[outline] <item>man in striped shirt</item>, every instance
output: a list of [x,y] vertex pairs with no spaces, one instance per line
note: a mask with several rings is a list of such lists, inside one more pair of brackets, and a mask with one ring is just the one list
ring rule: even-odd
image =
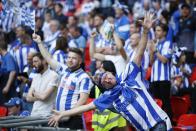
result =
[[166,41],[166,37],[168,29],[167,25],[161,23],[156,25],[155,30],[157,41],[157,43],[156,44],[152,43],[151,45],[151,49],[150,60],[152,64],[151,79],[150,91],[153,95],[154,97],[162,100],[163,102],[163,109],[166,111],[170,118],[172,118],[172,113],[170,101],[170,94],[171,82],[170,84],[171,76],[171,65],[172,49],[172,45],[171,41],[167,40]]
[[101,111],[107,108],[115,108],[117,112],[121,114],[125,118],[138,130],[143,130],[160,131],[171,130],[171,125],[170,120],[166,113],[157,105],[146,89],[146,82],[142,76],[141,65],[142,58],[146,47],[147,41],[147,36],[148,32],[152,25],[153,21],[153,14],[147,13],[144,20],[143,25],[144,29],[142,35],[140,45],[137,50],[138,53],[135,55],[133,61],[127,65],[125,70],[118,79],[111,72],[107,72],[103,74],[100,81],[101,85],[109,91],[104,92],[104,94],[90,104],[82,106],[78,108],[67,111],[62,112],[54,111],[55,115],[49,120],[49,125],[53,125],[57,126],[59,121],[62,117],[69,116],[86,111],[97,108]]
[[[38,35],[34,34],[33,36],[34,40],[38,43],[38,46],[42,54],[46,60],[49,64],[51,68],[55,70],[61,77],[60,83],[59,83],[57,95],[56,100],[56,110],[60,111],[69,110],[73,108],[77,108],[79,106],[84,105],[89,95],[91,87],[93,86],[93,84],[89,76],[85,73],[83,69],[81,69],[82,57],[82,52],[80,49],[76,48],[70,48],[68,54],[67,62],[66,65],[58,63],[56,60],[54,60],[42,43],[40,38]],[[73,130],[78,129],[82,129],[82,119],[80,115],[75,115],[77,116],[72,117],[61,126],[63,126],[69,128]]]

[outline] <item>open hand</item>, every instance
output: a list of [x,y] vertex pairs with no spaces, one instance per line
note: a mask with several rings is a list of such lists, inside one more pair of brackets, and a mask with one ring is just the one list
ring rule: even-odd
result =
[[152,17],[154,17],[154,13],[148,12],[145,14],[144,20],[143,21],[139,21],[142,25],[144,29],[145,31],[145,29],[148,30],[152,27],[153,23],[157,20]]
[[51,126],[57,127],[58,125],[59,120],[62,118],[60,111],[55,110],[51,111],[53,112],[53,114],[49,119],[48,125]]

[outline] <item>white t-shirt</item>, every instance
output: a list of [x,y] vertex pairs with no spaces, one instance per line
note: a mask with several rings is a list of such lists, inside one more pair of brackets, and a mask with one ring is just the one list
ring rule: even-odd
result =
[[[31,86],[36,92],[40,92],[40,93],[44,92],[48,89],[51,88],[55,88],[53,87],[57,86],[57,77],[58,77],[57,73],[49,69],[42,74],[37,74],[35,78],[34,76]],[[33,107],[31,114],[31,116],[47,116],[51,115],[51,112],[54,106],[56,94],[55,90],[45,101],[41,101],[39,100],[34,102]]]
[[116,70],[118,76],[123,72],[126,66],[126,62],[121,55],[105,55],[105,60],[109,60],[113,62],[115,66]]

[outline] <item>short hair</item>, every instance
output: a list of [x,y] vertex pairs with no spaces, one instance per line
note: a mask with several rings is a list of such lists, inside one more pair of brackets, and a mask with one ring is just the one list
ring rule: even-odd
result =
[[166,32],[167,33],[168,32],[168,28],[167,24],[162,23],[158,23],[155,27],[160,26],[162,30]]
[[189,4],[185,3],[181,5],[181,9],[186,8],[190,10],[191,8]]
[[58,49],[63,50],[64,50],[68,48],[68,45],[67,38],[61,36],[57,38],[55,50],[60,50]]
[[57,5],[62,9],[63,9],[63,5],[60,3],[56,3],[56,5]]
[[78,54],[82,59],[83,55],[83,52],[78,48],[69,48],[69,52],[72,52]]
[[111,72],[113,75],[116,75],[116,70],[115,66],[113,62],[108,60],[105,60],[102,62],[103,68],[106,72],[107,71]]
[[82,33],[82,29],[78,26],[70,26],[69,29],[73,29],[74,31]]
[[53,18],[50,22],[50,24],[53,23],[57,26],[58,29],[60,25],[60,24],[58,20],[54,19]]
[[170,15],[168,11],[166,10],[163,10],[162,9],[161,14],[166,20],[168,24],[169,18],[170,20]]
[[5,50],[7,50],[8,45],[6,43],[4,39],[1,39],[0,42],[0,49]]
[[76,21],[78,21],[78,17],[74,15],[72,15],[67,18],[74,17],[72,18]]
[[44,60],[44,58],[41,53],[37,52],[38,53],[33,54],[33,58],[36,57],[37,57],[41,60]]
[[68,30],[67,26],[65,25],[67,24],[61,23],[60,26],[60,30],[64,30],[64,29]]
[[98,13],[93,16],[95,17],[99,17],[104,21],[105,18],[103,14]]

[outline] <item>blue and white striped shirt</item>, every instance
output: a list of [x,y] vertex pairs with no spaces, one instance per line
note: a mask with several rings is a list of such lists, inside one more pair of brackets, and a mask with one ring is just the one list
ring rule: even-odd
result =
[[171,72],[171,65],[172,49],[172,43],[169,41],[164,41],[166,40],[159,42],[158,41],[157,48],[158,52],[163,56],[167,58],[169,60],[165,63],[161,62],[161,60],[159,60],[156,56],[155,54],[154,62],[152,66],[151,77],[151,82],[156,81],[165,81],[165,80],[169,81],[171,76],[170,74]]
[[165,112],[159,107],[150,95],[146,89],[146,83],[141,73],[142,73],[141,68],[138,67],[135,63],[131,62],[132,63],[128,64],[125,70],[122,74],[119,79],[118,85],[114,87],[114,88],[110,90],[105,92],[104,94],[94,101],[94,103],[99,110],[102,111],[107,108],[111,108],[113,107],[125,118],[137,129],[135,130],[148,130],[153,127],[158,123],[162,121],[165,121],[167,126],[167,130],[171,130],[171,123],[169,118]]
[[6,17],[1,16],[2,21],[1,22],[2,28],[4,32],[10,32],[11,31],[13,27],[12,28],[14,20],[14,15],[13,11],[10,10],[9,12],[8,10],[5,16]]
[[[124,47],[126,53],[130,59],[129,61],[131,62],[131,60],[132,62],[135,55],[137,52],[133,50],[133,48],[131,46],[130,39],[126,40]],[[150,60],[150,56],[148,51],[146,50],[145,50],[142,61],[142,66],[144,70],[147,70],[148,66],[149,68]]]
[[27,57],[30,52],[38,52],[38,50],[32,45],[34,44],[30,45],[24,45],[24,44],[20,46],[19,49],[17,49],[14,53],[14,57],[19,67],[19,72],[22,72],[24,70],[24,66],[27,65]]
[[191,74],[192,71],[189,65],[187,64],[183,64],[185,65],[180,65],[182,66],[178,67],[174,65],[172,65],[171,72],[171,76],[172,78],[179,77],[179,76],[183,78],[183,85],[182,86],[186,88],[190,87],[189,86],[189,82],[188,78],[180,69],[180,68],[184,68],[188,74]]
[[56,100],[56,109],[61,111],[68,110],[74,107],[77,103],[80,96],[80,93],[85,93],[89,94],[93,84],[89,76],[81,68],[73,72],[71,72],[69,68],[65,65],[62,65],[60,63],[56,71],[56,72],[61,75],[61,80],[58,89]]
[[54,59],[60,63],[65,64],[66,64],[67,55],[64,51],[60,50],[57,50],[53,52],[52,55]]

